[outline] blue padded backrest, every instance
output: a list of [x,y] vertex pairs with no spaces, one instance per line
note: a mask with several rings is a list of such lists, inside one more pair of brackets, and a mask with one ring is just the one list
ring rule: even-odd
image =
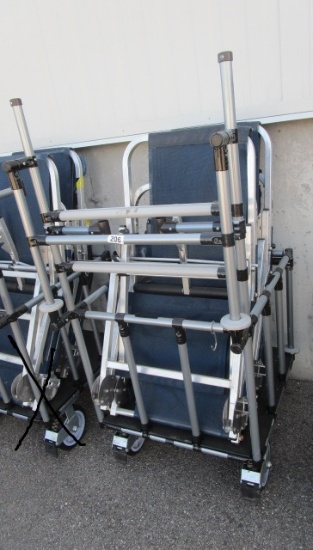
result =
[[[210,145],[210,136],[215,132],[225,128],[220,125],[180,129],[158,133],[149,134],[149,164],[151,191],[150,196],[151,204],[164,204],[210,202],[217,200],[217,189],[214,165],[213,149]],[[238,131],[240,164],[242,184],[242,192],[245,211],[247,203],[247,140],[249,135],[253,138],[258,158],[259,144],[257,129],[258,123],[249,123],[249,125],[239,125]],[[189,257],[201,259],[222,260],[222,247],[197,247],[192,246],[192,255],[188,246]],[[177,257],[177,247],[153,247],[152,256]],[[199,221],[212,221],[212,216],[205,218],[198,218]],[[257,197],[259,202],[258,176],[256,172]],[[184,221],[190,221],[196,218],[184,218]],[[155,232],[155,227],[152,222],[152,232]]]
[[[6,223],[17,250],[20,262],[33,263],[31,254],[26,239],[24,230],[16,204],[14,195],[0,200],[0,217],[3,217]],[[34,229],[35,234],[43,234],[43,226],[37,201],[31,180],[29,170],[20,171],[20,176],[25,185],[26,195],[26,199]],[[49,197],[50,181],[49,171],[45,159],[38,158],[38,167],[40,171],[43,186],[47,197]],[[6,189],[10,186],[7,174],[0,168],[0,190]],[[9,255],[0,247],[0,260],[6,260],[10,259]],[[12,155],[0,159],[1,164],[7,160],[12,160]]]
[[[75,167],[68,148],[58,148],[56,149],[51,149],[35,151],[42,182],[49,206],[52,209],[51,200],[50,176],[47,164],[47,157],[51,157],[57,168],[59,176],[61,200],[64,205],[68,210],[77,207],[76,198],[76,182]],[[20,261],[27,263],[32,263],[32,257],[27,245],[22,224],[19,216],[14,197],[9,197],[0,201],[0,216],[4,218],[11,234],[18,252]],[[34,225],[35,234],[43,234],[43,226],[33,187],[28,170],[21,172],[20,176],[25,183],[27,204],[30,210],[33,225]],[[4,189],[9,187],[9,181],[7,175],[0,169],[0,189]],[[0,159],[1,164],[7,160],[24,156],[23,152],[19,152]],[[0,248],[0,260],[8,260],[9,256],[4,250]]]

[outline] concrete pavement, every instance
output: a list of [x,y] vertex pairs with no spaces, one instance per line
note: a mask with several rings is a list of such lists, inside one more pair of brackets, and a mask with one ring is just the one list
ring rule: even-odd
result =
[[240,464],[235,461],[219,459],[148,441],[141,452],[128,460],[126,466],[116,462],[111,453],[112,432],[98,428],[88,394],[82,394],[81,403],[88,412],[88,427],[84,440],[87,446],[60,453],[57,459],[45,453],[42,441],[43,427],[39,423],[35,425],[19,450],[15,452],[14,448],[25,429],[26,424],[9,417],[0,419],[0,546],[1,550],[86,550],[148,550],[152,549],[207,550],[235,549],[240,550],[313,550],[313,382],[290,380],[284,393],[275,427],[271,439],[273,468],[268,483],[258,503],[248,501],[242,498],[239,485]]

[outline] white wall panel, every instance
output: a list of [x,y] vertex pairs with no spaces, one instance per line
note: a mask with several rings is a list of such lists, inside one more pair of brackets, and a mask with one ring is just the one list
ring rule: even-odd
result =
[[104,140],[148,131],[222,121],[222,109],[217,52],[224,50],[233,50],[237,113],[239,119],[256,118],[268,121],[273,117],[306,118],[313,113],[313,48],[311,35],[313,27],[313,8],[311,0],[199,0],[31,0],[1,0],[1,46],[2,74],[0,92],[0,153],[21,148],[9,102],[12,97],[22,97],[35,147],[72,143],[76,144]]

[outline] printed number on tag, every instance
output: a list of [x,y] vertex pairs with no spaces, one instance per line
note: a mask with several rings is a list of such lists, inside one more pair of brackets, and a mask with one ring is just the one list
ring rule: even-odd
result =
[[124,244],[124,236],[122,235],[110,235],[108,238],[108,242],[110,243],[117,244]]

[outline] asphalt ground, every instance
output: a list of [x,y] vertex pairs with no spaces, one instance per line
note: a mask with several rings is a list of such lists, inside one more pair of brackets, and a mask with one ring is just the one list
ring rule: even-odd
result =
[[74,550],[92,550],[191,549],[288,550],[313,549],[313,382],[289,380],[280,405],[278,417],[271,438],[272,460],[273,466],[268,483],[257,502],[246,500],[240,495],[240,462],[215,458],[147,440],[140,454],[129,458],[126,465],[118,463],[111,452],[112,431],[99,429],[88,393],[82,394],[80,401],[88,415],[88,426],[83,441],[87,444],[68,452],[59,452],[57,459],[46,453],[43,444],[43,425],[34,425],[18,451],[13,450],[26,428],[26,423],[6,416],[0,419],[0,550],[46,550],[51,549]]

